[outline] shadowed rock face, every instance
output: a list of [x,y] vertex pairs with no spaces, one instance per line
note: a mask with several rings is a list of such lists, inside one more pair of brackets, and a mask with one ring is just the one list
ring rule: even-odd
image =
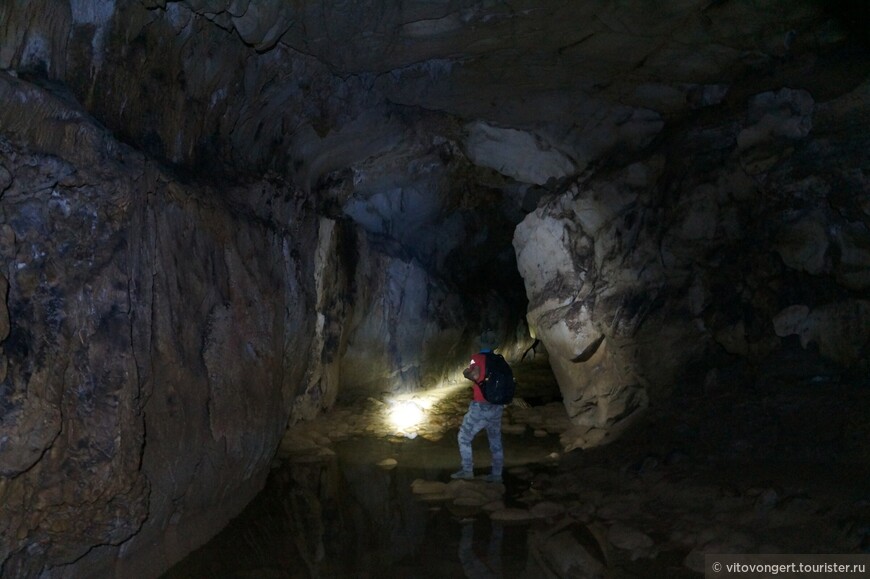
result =
[[[0,142],[0,161],[12,178],[2,197],[2,249],[5,265],[3,320],[2,444],[0,452],[4,576],[36,576],[49,564],[52,575],[102,573],[122,543],[157,559],[119,560],[116,573],[132,576],[151,573],[207,537],[209,527],[227,520],[258,490],[286,422],[294,384],[299,382],[306,368],[285,353],[310,345],[310,261],[300,258],[299,238],[270,227],[248,215],[239,215],[200,188],[183,185],[136,152],[118,143],[79,111],[3,73],[0,86],[6,106],[1,123],[8,131]],[[312,219],[292,223],[300,232],[315,230]],[[174,538],[155,550],[152,546],[168,532]]]
[[[568,447],[595,446],[643,409],[652,395],[663,401],[686,378],[702,383],[716,379],[714,369],[753,364],[762,374],[741,370],[743,380],[755,380],[770,372],[796,348],[803,348],[808,365],[794,373],[861,372],[868,345],[867,282],[856,263],[869,257],[867,214],[858,196],[846,199],[834,193],[843,183],[856,192],[867,189],[866,178],[855,168],[868,166],[866,147],[825,138],[833,126],[855,117],[851,102],[870,103],[867,82],[842,97],[816,106],[807,92],[786,89],[752,96],[744,113],[666,136],[655,153],[619,170],[593,177],[540,205],[518,226],[514,243],[530,300],[529,321],[534,332],[545,343],[576,428],[562,437]],[[688,369],[695,367],[702,373],[693,377]]]
[[[226,1],[71,3],[39,1],[2,9],[7,28],[0,65],[62,80],[102,121],[149,152],[175,163],[223,171],[261,171],[271,167],[309,187],[322,175],[394,147],[401,136],[394,122],[395,104],[448,113],[460,123],[458,139],[472,159],[528,183],[578,172],[614,148],[640,147],[661,128],[663,117],[722,102],[733,82],[750,74],[766,74],[782,62],[839,40],[841,33],[816,2],[769,1],[752,6],[736,2],[685,1],[664,7],[641,3],[534,1],[515,3],[459,1],[431,2],[330,2]],[[521,169],[533,160],[542,167]]]
[[[464,304],[401,247],[380,247],[364,234],[306,209],[308,199],[284,185],[263,182],[215,187],[182,181],[142,154],[118,142],[83,111],[31,84],[0,72],[0,93],[8,106],[2,111],[0,149],[4,180],[0,232],[5,266],[0,288],[2,442],[0,449],[3,573],[12,576],[147,576],[156,574],[221,528],[260,489],[288,421],[304,420],[335,404],[341,383],[348,397],[413,390],[451,376],[476,345],[466,324],[484,318],[466,316]],[[495,302],[483,310],[505,321],[506,304]],[[503,321],[489,327],[504,334],[514,329]]]
[[479,344],[494,341],[514,355],[530,344],[527,328],[545,345],[574,426],[562,438],[567,449],[611,440],[652,402],[670,404],[683,389],[713,391],[731,381],[832,378],[865,372],[870,336],[870,206],[868,202],[870,58],[849,24],[867,14],[833,14],[819,2],[560,2],[427,2],[69,1],[38,0],[0,5],[0,409],[0,575],[21,576],[154,575],[213,533],[258,491],[286,424],[309,419],[338,400],[415,389],[449,378]]

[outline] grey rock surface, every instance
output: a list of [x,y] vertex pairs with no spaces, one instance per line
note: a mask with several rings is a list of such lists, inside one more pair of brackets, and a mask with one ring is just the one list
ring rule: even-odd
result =
[[[475,348],[496,343],[515,360],[538,338],[549,355],[570,421],[550,425],[568,450],[607,443],[638,422],[647,408],[699,391],[722,392],[734,383],[866,377],[870,338],[870,177],[870,68],[865,39],[834,5],[807,0],[652,3],[641,1],[375,1],[121,0],[106,2],[38,0],[0,4],[0,513],[2,575],[56,577],[93,574],[154,575],[220,528],[260,487],[284,429],[354,397],[413,391],[453,376]],[[558,549],[544,554],[555,566],[597,569],[597,560],[575,559]]]

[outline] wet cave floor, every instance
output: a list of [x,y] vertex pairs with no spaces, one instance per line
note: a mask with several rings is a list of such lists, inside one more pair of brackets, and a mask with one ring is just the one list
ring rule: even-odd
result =
[[[650,408],[642,422],[618,440],[599,448],[564,452],[559,436],[569,425],[548,366],[538,363],[516,367],[520,396],[530,407],[507,407],[503,438],[506,461],[504,485],[483,480],[489,470],[489,452],[485,431],[474,439],[475,481],[451,481],[448,474],[458,469],[457,431],[471,391],[464,384],[392,401],[369,399],[354,408],[342,407],[316,420],[289,428],[264,490],[227,528],[167,572],[163,579],[237,578],[620,577],[703,577],[705,553],[870,553],[870,390],[866,385],[810,384],[686,397],[681,407]],[[397,428],[387,419],[392,409],[409,403],[423,412],[420,425]]]

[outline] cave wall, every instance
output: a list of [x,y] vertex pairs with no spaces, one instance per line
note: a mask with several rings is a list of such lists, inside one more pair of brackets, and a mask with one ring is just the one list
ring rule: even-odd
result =
[[527,333],[518,330],[516,314],[509,303],[496,292],[490,292],[476,302],[466,303],[455,289],[441,279],[431,276],[422,265],[394,243],[362,236],[357,245],[358,257],[354,281],[353,314],[343,321],[350,336],[341,357],[342,392],[347,400],[384,392],[411,392],[434,387],[450,381],[462,380],[460,373],[471,354],[484,347],[497,345],[507,352],[530,343]]
[[[384,111],[367,77],[340,78],[319,60],[281,46],[262,54],[228,38],[228,31],[178,3],[153,11],[138,3],[37,2],[0,5],[2,89],[2,219],[3,253],[0,361],[2,540],[0,567],[4,576],[154,576],[214,534],[260,490],[286,424],[308,419],[334,404],[344,375],[349,397],[413,390],[452,376],[479,342],[476,327],[485,317],[492,333],[518,339],[502,300],[483,300],[469,308],[431,265],[450,260],[469,218],[436,235],[407,206],[408,195],[434,197],[449,175],[410,189],[407,183],[430,171],[433,162],[409,163],[420,146],[440,165],[438,137],[405,138],[409,124]],[[334,212],[324,175],[343,187],[355,182],[361,190]],[[390,221],[405,222],[404,234],[420,241],[410,252],[389,241]],[[388,181],[395,195],[384,205],[378,190]],[[376,228],[364,218],[374,208],[384,209]],[[320,201],[310,192],[317,186],[328,191]],[[355,174],[346,179],[343,170],[356,163]],[[435,203],[433,215],[447,210]]]
[[259,490],[286,425],[291,400],[306,370],[305,359],[293,355],[311,347],[313,292],[312,256],[302,249],[316,233],[316,221],[291,208],[284,229],[218,201],[200,186],[183,183],[136,151],[120,144],[82,112],[38,88],[0,72],[3,136],[0,147],[4,178],[0,216],[3,245],[2,442],[0,449],[3,576],[106,576],[113,563],[115,576],[153,575],[214,533]]
[[510,305],[494,293],[470,306],[457,297],[456,289],[381,230],[362,227],[348,215],[320,216],[311,197],[278,177],[221,183],[192,180],[117,140],[80,107],[63,86],[31,82],[0,71],[0,98],[9,105],[0,113],[0,202],[0,231],[4,261],[0,290],[0,405],[0,492],[4,540],[0,558],[1,573],[25,577],[154,576],[219,531],[261,488],[287,423],[309,419],[333,405],[342,391],[348,399],[416,390],[453,378],[470,352],[482,345],[479,327],[486,324],[488,340],[521,349],[527,333],[518,332]]
[[[0,18],[5,33],[0,38],[0,68],[10,68],[34,80],[49,79],[63,83],[84,107],[125,141],[131,141],[150,156],[203,173],[261,175],[269,170],[295,175],[297,184],[307,189],[321,175],[381,148],[390,135],[377,126],[385,121],[382,111],[368,121],[358,119],[364,111],[379,109],[385,99],[370,88],[372,80],[364,75],[342,79],[321,60],[284,44],[273,43],[268,51],[257,51],[244,41],[249,31],[238,36],[229,10],[245,12],[250,3],[229,8],[213,3],[162,2],[163,8],[153,8],[157,3],[136,0],[55,2],[39,0],[0,5]],[[245,21],[273,17],[280,4],[254,3]]]
[[694,124],[664,136],[647,155],[625,167],[593,177],[544,202],[518,226],[514,242],[530,300],[529,321],[534,333],[546,346],[575,427],[562,437],[568,448],[592,446],[611,439],[639,416],[651,400],[664,405],[674,395],[700,389],[711,395],[738,382],[761,387],[812,380],[822,383],[859,379],[866,374],[870,340],[870,277],[870,183],[868,177],[870,82],[843,82],[843,93],[818,103],[808,91],[787,88],[752,95],[725,111],[711,111]]
[[435,274],[400,244],[381,235],[374,235],[349,220],[320,217],[317,247],[314,256],[315,289],[313,338],[308,369],[292,405],[290,423],[311,419],[337,402],[357,405],[369,397],[383,398],[396,394],[435,388],[445,383],[463,379],[460,373],[470,354],[483,347],[498,346],[515,356],[530,345],[531,339],[514,306],[495,291],[489,291],[474,301],[466,302],[453,284]]
[[98,576],[117,558],[117,574],[153,574],[219,528],[260,486],[285,423],[309,419],[341,398],[417,389],[451,376],[473,348],[494,343],[516,356],[529,344],[520,309],[549,352],[574,427],[562,440],[569,449],[608,441],[653,403],[670,403],[682,389],[715,390],[728,380],[752,382],[788,369],[797,379],[832,378],[867,370],[867,54],[823,3],[811,1],[682,2],[664,7],[643,2],[359,2],[285,2],[120,0],[113,2],[35,0],[0,4],[0,151],[0,240],[4,261],[0,277],[0,469],[2,572],[27,576]]

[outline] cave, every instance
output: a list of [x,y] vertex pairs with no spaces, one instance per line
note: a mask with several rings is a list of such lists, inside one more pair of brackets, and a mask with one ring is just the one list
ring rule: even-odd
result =
[[[867,2],[806,0],[563,1],[405,0],[2,0],[0,10],[0,572],[3,579],[269,577],[703,577],[722,561],[870,564],[870,44]],[[473,393],[462,372],[472,355],[492,348],[512,366],[518,391],[500,421],[505,457],[503,481],[485,480],[493,461],[483,431],[474,440],[474,479],[451,479],[460,462],[456,436]]]

